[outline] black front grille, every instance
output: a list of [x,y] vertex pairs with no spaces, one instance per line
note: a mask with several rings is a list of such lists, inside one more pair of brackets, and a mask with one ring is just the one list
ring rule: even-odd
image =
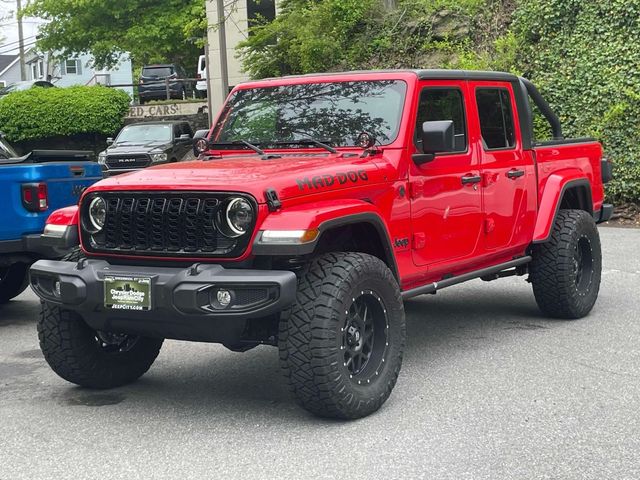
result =
[[[250,237],[250,232],[238,238],[229,238],[222,234],[217,226],[222,219],[228,198],[237,195],[210,193],[101,192],[87,196],[83,201],[82,212],[84,220],[88,218],[87,209],[92,199],[99,195],[105,199],[107,206],[107,213],[105,227],[99,234],[92,235],[83,228],[83,243],[90,252],[99,253],[115,253],[132,255],[187,257],[206,257],[213,256],[234,258],[241,255],[247,247]],[[253,199],[246,197],[254,205]]]
[[106,162],[108,168],[113,169],[143,168],[149,165],[151,160],[148,154],[133,154],[131,155],[108,155]]

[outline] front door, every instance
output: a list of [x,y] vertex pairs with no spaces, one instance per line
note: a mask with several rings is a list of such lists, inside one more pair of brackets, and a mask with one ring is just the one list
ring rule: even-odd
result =
[[415,265],[429,266],[429,271],[448,273],[457,263],[461,263],[476,252],[482,231],[481,188],[480,166],[471,146],[465,113],[468,102],[468,89],[466,81],[448,82],[440,84],[430,83],[422,89],[417,110],[415,141],[415,153],[422,152],[420,137],[422,123],[426,121],[453,120],[456,137],[456,147],[454,152],[436,155],[435,159],[420,166],[411,161],[410,174],[410,186],[413,237],[412,242],[412,254]]

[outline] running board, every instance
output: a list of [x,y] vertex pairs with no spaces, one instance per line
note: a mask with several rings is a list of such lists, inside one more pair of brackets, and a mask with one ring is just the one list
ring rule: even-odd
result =
[[455,285],[477,278],[498,273],[505,270],[523,265],[529,263],[532,259],[531,255],[515,259],[511,261],[461,275],[443,279],[443,280],[402,292],[402,296],[403,300],[409,299],[424,294],[433,294],[441,289]]

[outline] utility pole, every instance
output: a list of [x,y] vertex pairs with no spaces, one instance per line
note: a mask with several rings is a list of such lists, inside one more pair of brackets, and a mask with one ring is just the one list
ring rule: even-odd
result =
[[22,22],[21,13],[22,7],[21,0],[16,0],[17,9],[16,13],[17,19],[19,42],[19,58],[21,78],[22,82],[26,80],[26,69],[25,56],[24,41],[23,26]]
[[207,95],[208,124],[211,128],[214,119],[213,104],[212,90],[211,86],[212,72],[210,58],[209,27],[207,21],[207,28],[205,36],[205,69],[206,73]]
[[218,35],[220,54],[220,66],[222,95],[224,99],[228,95],[229,89],[228,65],[227,52],[226,34],[225,21],[224,0],[217,0]]

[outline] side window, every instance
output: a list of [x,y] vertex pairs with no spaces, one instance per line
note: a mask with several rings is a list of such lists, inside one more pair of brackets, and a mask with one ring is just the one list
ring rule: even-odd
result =
[[506,149],[515,147],[515,132],[511,102],[511,97],[508,90],[499,88],[483,88],[476,91],[476,98],[479,115],[479,119],[483,143],[485,150]]
[[432,87],[423,89],[420,96],[415,135],[416,144],[421,148],[421,131],[423,123],[429,121],[440,121],[449,120],[453,121],[456,144],[455,152],[465,152],[467,149],[467,131],[465,117],[464,103],[462,92],[455,88],[442,88]]

